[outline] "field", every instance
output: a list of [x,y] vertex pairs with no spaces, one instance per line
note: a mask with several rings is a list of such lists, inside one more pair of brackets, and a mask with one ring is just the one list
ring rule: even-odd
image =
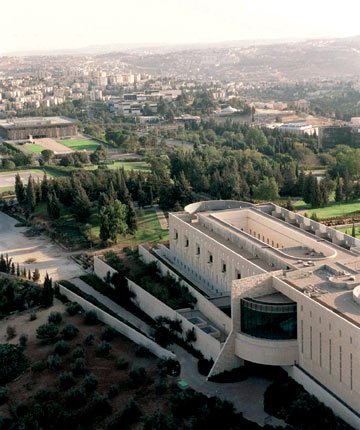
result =
[[[161,229],[160,224],[158,218],[154,209],[147,209],[140,212],[138,212],[138,230],[134,236],[118,236],[118,243],[126,245],[133,245],[145,242],[149,242],[166,241],[169,239],[169,232]],[[100,224],[97,215],[91,217],[90,221],[93,226],[92,232],[95,236],[99,237],[100,231]]]
[[151,170],[151,166],[147,163],[142,161],[136,162],[128,162],[116,161],[118,162],[114,162],[114,164],[110,164],[109,163],[108,168],[112,170],[125,168],[123,169],[127,171],[129,170],[144,171],[149,171]]
[[37,179],[42,180],[44,172],[40,170],[18,170],[20,171],[8,172],[0,172],[0,192],[8,191],[14,189],[15,183],[15,177],[18,172],[24,184],[26,184],[30,175],[31,175],[36,182]]
[[[337,230],[347,234],[351,236],[352,234],[352,225],[351,227],[338,229]],[[355,234],[356,238],[360,239],[360,228],[359,226],[355,226]]]
[[44,149],[45,148],[41,146],[36,144],[25,144],[24,147],[28,150],[36,154],[37,154],[41,153]]
[[340,216],[345,216],[350,213],[360,210],[360,199],[339,203],[334,201],[330,201],[326,207],[315,208],[311,208],[311,206],[302,201],[298,201],[295,206],[298,211],[306,211],[309,217],[315,212],[319,219],[323,219]]
[[91,151],[95,151],[100,145],[97,143],[93,141],[86,139],[69,139],[67,140],[59,140],[58,142],[63,145],[75,151],[84,151],[82,150]]

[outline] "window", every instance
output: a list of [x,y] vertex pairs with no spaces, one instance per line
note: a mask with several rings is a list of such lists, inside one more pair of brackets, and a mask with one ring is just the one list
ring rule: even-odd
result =
[[208,259],[208,263],[213,263],[213,255],[210,253],[209,252]]
[[196,251],[196,255],[200,255],[200,247],[197,245]]
[[226,271],[226,264],[224,263],[222,263],[222,272],[225,273]]
[[174,230],[174,240],[177,240],[178,238],[178,234],[177,230]]
[[189,247],[189,240],[186,236],[185,239],[185,247]]
[[236,277],[237,279],[241,279],[241,273],[239,272],[237,272]]

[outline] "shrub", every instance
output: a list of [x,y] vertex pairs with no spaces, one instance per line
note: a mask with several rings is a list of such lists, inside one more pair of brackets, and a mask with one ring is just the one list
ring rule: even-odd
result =
[[179,362],[178,361],[171,358],[167,358],[169,359],[158,359],[157,362],[157,367],[160,375],[162,374],[162,370],[164,370],[164,375],[179,376],[181,371],[181,367]]
[[110,341],[114,339],[114,338],[117,334],[116,329],[115,331],[112,327],[106,326],[102,329],[101,336],[101,340],[108,341]]
[[92,325],[97,324],[99,320],[98,319],[97,313],[93,310],[89,310],[91,311],[86,311],[84,314],[84,323],[88,325]]
[[71,340],[75,338],[78,335],[79,329],[75,326],[71,324],[67,324],[63,329],[61,332],[62,336],[67,340]]
[[78,409],[84,405],[85,405],[86,401],[86,396],[85,392],[81,389],[77,388],[73,388],[66,394],[65,399],[65,406],[69,409]]
[[120,356],[116,362],[116,365],[117,369],[122,370],[124,370],[128,368],[129,364],[129,362],[125,359],[121,357]]
[[48,317],[48,323],[52,323],[58,325],[62,322],[62,316],[60,312],[51,312],[49,316]]
[[20,375],[26,368],[28,363],[28,359],[24,354],[23,348],[19,345],[5,344],[0,344],[0,386],[6,384],[14,379]]
[[138,357],[148,357],[152,355],[150,350],[144,346],[142,345],[137,345],[135,348],[135,355]]
[[86,364],[84,359],[82,358],[77,358],[71,365],[70,367],[73,374],[77,376],[80,375],[84,374],[86,371]]
[[110,399],[111,399],[117,396],[120,392],[120,388],[118,384],[111,384],[108,391],[108,395]]
[[31,369],[32,372],[39,372],[45,370],[47,367],[47,363],[44,361],[37,361],[32,364]]
[[28,335],[23,333],[23,334],[20,335],[19,339],[19,343],[22,347],[26,347],[26,346],[28,342]]
[[41,340],[44,340],[50,342],[54,340],[58,334],[59,330],[56,324],[51,323],[49,324],[44,324],[39,326],[37,330],[37,338]]
[[50,355],[47,360],[47,366],[50,371],[54,371],[55,372],[61,369],[62,367],[62,361],[60,356],[56,354],[54,355]]
[[6,330],[7,336],[7,340],[9,340],[13,339],[16,335],[16,328],[13,326],[7,326]]
[[140,421],[142,416],[142,412],[140,407],[138,403],[133,399],[131,399],[127,404],[124,409],[120,416],[121,420],[121,423],[125,426],[130,426]]
[[69,315],[72,316],[79,314],[83,309],[80,304],[76,302],[72,302],[67,306],[66,310]]
[[53,392],[49,390],[45,387],[41,387],[36,393],[34,396],[35,401],[40,403],[48,401],[53,399],[54,397],[54,392]]
[[98,345],[96,349],[96,355],[99,357],[106,357],[108,356],[110,352],[112,347],[110,343],[106,341],[101,341]]
[[112,413],[112,407],[108,396],[106,395],[102,395],[98,393],[95,393],[92,400],[91,405],[91,409],[93,414],[99,416],[106,416]]
[[91,333],[87,335],[86,335],[83,340],[83,344],[85,347],[90,346],[92,346],[94,342],[95,337],[93,333],[92,335]]
[[174,428],[174,423],[173,423],[171,418],[163,414],[159,411],[158,411],[153,414],[153,415],[145,417],[144,423],[143,430],[163,429],[165,430]]
[[0,406],[4,404],[8,401],[8,388],[7,386],[3,386],[1,387],[0,388]]
[[36,320],[37,318],[37,314],[35,312],[31,312],[30,315],[29,320],[32,321]]
[[187,343],[191,343],[196,342],[197,339],[196,334],[194,327],[193,328],[188,330],[186,333],[186,341]]
[[145,368],[141,367],[136,367],[136,366],[129,372],[130,386],[133,388],[138,388],[143,385],[146,381],[147,373]]
[[198,370],[201,375],[207,376],[209,373],[214,363],[214,362],[211,358],[211,360],[204,359],[206,358],[202,358],[198,360]]
[[59,387],[61,391],[63,391],[67,390],[75,385],[76,381],[71,372],[65,372],[60,374],[58,379],[59,383]]
[[57,342],[56,342],[54,346],[54,353],[60,355],[64,355],[68,352],[70,348],[69,344],[64,341],[65,340],[61,340]]
[[95,391],[98,386],[98,380],[96,376],[92,373],[88,375],[83,379],[82,386],[86,393],[88,394],[94,391]]
[[84,357],[85,353],[84,348],[80,346],[78,346],[73,350],[72,355],[72,357],[75,358],[80,358]]

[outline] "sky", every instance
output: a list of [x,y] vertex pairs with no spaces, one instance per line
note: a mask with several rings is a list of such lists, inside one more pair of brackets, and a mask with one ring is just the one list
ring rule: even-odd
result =
[[194,43],[205,43],[252,39],[295,39],[329,37],[346,37],[360,34],[359,16],[360,12],[360,0],[268,0],[1,0],[0,53],[29,50],[44,50],[78,48],[94,45],[125,43],[183,44]]

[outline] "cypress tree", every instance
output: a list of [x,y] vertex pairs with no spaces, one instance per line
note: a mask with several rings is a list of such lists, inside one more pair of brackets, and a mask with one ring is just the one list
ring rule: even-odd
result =
[[47,199],[50,187],[48,179],[46,173],[45,173],[43,177],[43,179],[41,185],[41,191],[42,199],[45,203],[47,200]]
[[356,237],[355,225],[353,222],[352,229],[352,237],[356,238],[354,237]]
[[23,204],[25,200],[25,188],[19,174],[16,175],[15,186],[15,191],[18,203],[21,204]]
[[127,207],[127,211],[126,222],[130,233],[134,234],[138,227],[137,224],[137,219],[136,214],[133,203],[130,199],[130,201]]
[[335,199],[336,202],[342,202],[344,199],[343,184],[343,180],[338,175],[336,182]]
[[26,193],[26,203],[29,211],[31,214],[34,210],[36,206],[36,195],[34,181],[30,174],[28,181]]
[[46,307],[50,306],[53,304],[54,292],[52,285],[52,281],[47,272],[44,281],[42,292],[40,298],[41,304]]

